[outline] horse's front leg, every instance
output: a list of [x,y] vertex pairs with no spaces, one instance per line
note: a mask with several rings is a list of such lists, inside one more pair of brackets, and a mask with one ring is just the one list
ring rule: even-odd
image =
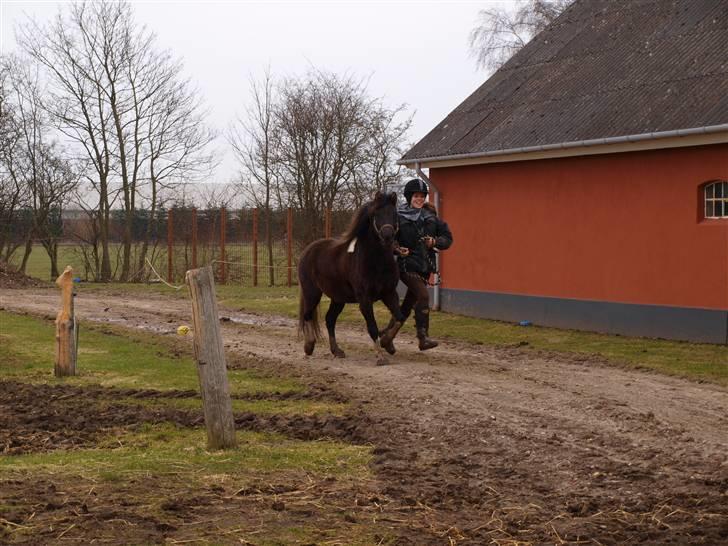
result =
[[400,310],[399,299],[395,289],[382,297],[382,301],[391,313],[393,318],[392,323],[380,338],[380,345],[391,355],[395,354],[396,350],[393,343],[394,339],[404,322],[405,318]]
[[336,302],[332,300],[330,303],[329,308],[326,314],[326,325],[328,333],[331,353],[336,357],[341,358],[345,357],[344,351],[340,349],[336,341],[335,332],[335,327],[338,316],[342,311],[346,303]]
[[372,299],[360,300],[359,308],[367,324],[367,330],[370,336],[373,341],[377,357],[376,364],[379,365],[384,365],[388,363],[387,357],[386,357],[378,343],[379,332],[374,315]]

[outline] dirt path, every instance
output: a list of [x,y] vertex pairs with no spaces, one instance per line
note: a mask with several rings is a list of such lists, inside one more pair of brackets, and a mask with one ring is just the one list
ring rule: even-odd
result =
[[[728,389],[624,368],[593,358],[555,356],[524,348],[493,348],[448,341],[426,354],[417,350],[413,340],[404,335],[397,339],[398,351],[389,366],[377,367],[363,327],[341,327],[339,341],[348,358],[333,359],[325,343],[318,345],[313,357],[305,358],[292,320],[221,309],[224,340],[230,351],[257,357],[263,366],[325,382],[351,399],[365,419],[364,439],[375,445],[375,470],[382,483],[382,494],[397,503],[424,508],[417,513],[432,529],[433,543],[512,544],[519,543],[648,544],[728,544]],[[79,320],[105,322],[171,335],[180,323],[190,323],[187,300],[81,293],[76,302]],[[59,297],[54,290],[0,290],[0,308],[53,316]]]

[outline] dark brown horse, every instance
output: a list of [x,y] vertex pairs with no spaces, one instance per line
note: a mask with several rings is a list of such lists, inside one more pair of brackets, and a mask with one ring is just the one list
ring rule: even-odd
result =
[[395,236],[398,228],[396,205],[396,194],[377,193],[373,199],[358,210],[346,232],[337,238],[317,240],[309,245],[301,255],[298,266],[300,293],[299,320],[299,332],[303,333],[305,341],[304,348],[306,355],[312,355],[317,339],[321,338],[317,309],[323,293],[331,299],[326,318],[326,323],[331,351],[335,357],[345,357],[345,353],[336,344],[335,329],[337,318],[347,303],[358,303],[360,310],[366,321],[368,332],[374,343],[378,354],[377,364],[387,363],[378,343],[379,334],[373,311],[373,303],[381,299],[396,320],[395,325],[382,336],[382,346],[390,346],[393,338],[403,321],[396,289],[399,278],[399,273],[394,253]]

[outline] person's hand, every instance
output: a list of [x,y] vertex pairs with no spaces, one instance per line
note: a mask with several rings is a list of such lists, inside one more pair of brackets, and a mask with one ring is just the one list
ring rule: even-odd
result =
[[423,238],[423,242],[424,242],[427,249],[430,249],[434,247],[436,243],[436,241],[433,237],[427,236]]
[[407,256],[410,254],[410,250],[406,247],[399,246],[401,247],[398,247],[399,254],[402,256]]

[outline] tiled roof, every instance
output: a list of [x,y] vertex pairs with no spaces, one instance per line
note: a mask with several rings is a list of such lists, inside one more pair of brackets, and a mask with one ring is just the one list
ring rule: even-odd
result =
[[402,160],[484,153],[518,148],[726,124],[728,120],[728,0],[579,0],[513,57],[406,154]]

